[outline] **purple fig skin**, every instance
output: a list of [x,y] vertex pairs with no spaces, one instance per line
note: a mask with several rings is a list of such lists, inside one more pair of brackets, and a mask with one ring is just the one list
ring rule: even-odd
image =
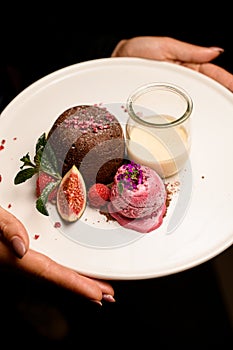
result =
[[87,201],[87,193],[85,183],[82,175],[74,164],[73,167],[66,173],[62,179],[58,189],[57,196],[57,208],[58,212],[62,219],[68,222],[73,222],[77,221],[81,217],[85,210]]

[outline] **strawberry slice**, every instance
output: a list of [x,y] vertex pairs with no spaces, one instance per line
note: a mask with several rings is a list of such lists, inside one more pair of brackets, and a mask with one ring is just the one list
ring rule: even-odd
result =
[[[57,180],[50,175],[44,172],[40,172],[38,175],[38,177],[36,183],[36,196],[39,198],[42,192],[48,183],[52,182],[56,182]],[[57,187],[51,191],[51,192],[48,197],[48,201],[52,202],[55,200],[57,192]]]

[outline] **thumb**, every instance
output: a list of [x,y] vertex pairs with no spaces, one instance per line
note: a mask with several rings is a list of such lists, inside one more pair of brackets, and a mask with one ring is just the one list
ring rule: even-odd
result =
[[22,258],[27,251],[29,247],[29,238],[26,229],[19,219],[16,218],[13,214],[9,212],[5,209],[0,206],[0,240],[10,247],[18,258]]

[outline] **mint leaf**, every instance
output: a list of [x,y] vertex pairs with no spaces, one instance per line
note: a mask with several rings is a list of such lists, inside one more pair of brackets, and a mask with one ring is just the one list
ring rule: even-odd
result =
[[40,149],[44,149],[45,146],[47,142],[46,135],[44,132],[38,139],[36,145],[36,153],[38,153]]
[[36,168],[31,168],[33,167],[25,169],[24,169],[18,172],[14,179],[14,184],[16,185],[24,182],[30,178],[37,172]]
[[22,169],[23,169],[24,166],[28,166],[35,167],[35,166],[32,162],[30,158],[29,152],[19,160],[22,161],[24,164],[19,168]]
[[41,170],[51,175],[56,178],[60,179],[61,177],[59,173],[58,168],[57,159],[53,150],[49,142],[48,141],[45,148],[44,148],[40,163],[40,170]]
[[118,189],[120,194],[122,194],[124,187],[121,181],[120,183],[119,181],[118,185]]
[[49,214],[47,210],[44,202],[41,197],[39,197],[36,202],[36,207],[38,211],[42,214],[46,216],[49,216]]
[[40,196],[37,200],[36,203],[36,207],[38,211],[44,215],[48,216],[49,214],[46,208],[46,204],[48,200],[48,197],[52,190],[56,187],[57,187],[60,182],[61,181],[56,181],[58,182],[52,182],[48,183],[44,189],[43,190]]
[[[15,175],[14,184],[18,184],[24,182],[33,176],[34,174],[39,173],[40,170],[47,173],[52,176],[60,180],[61,176],[58,171],[57,159],[51,146],[46,139],[46,135],[44,132],[38,139],[36,145],[36,152],[34,158],[34,164],[30,157],[29,152],[20,159],[23,163],[20,167],[21,170]],[[29,167],[26,169],[22,170],[24,167]]]
[[36,146],[36,150],[34,158],[34,162],[37,168],[39,169],[41,161],[42,156],[44,151],[44,149],[46,145],[46,136],[44,132],[39,138],[37,141]]

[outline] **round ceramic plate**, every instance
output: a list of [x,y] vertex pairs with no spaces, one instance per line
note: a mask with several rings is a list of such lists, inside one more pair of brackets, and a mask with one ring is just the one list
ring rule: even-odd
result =
[[[233,122],[233,95],[221,85],[205,76],[181,66],[163,62],[133,58],[108,58],[80,63],[57,71],[39,80],[20,93],[3,111],[0,120],[0,191],[1,205],[17,216],[25,225],[29,233],[31,248],[47,255],[56,261],[89,276],[110,279],[142,279],[162,276],[178,272],[193,267],[214,257],[230,246],[233,241],[233,197],[231,191],[231,182],[233,178],[233,140],[232,136]],[[158,229],[146,234],[123,228],[118,223],[108,219],[96,210],[87,207],[81,219],[71,225],[63,223],[59,227],[56,223],[61,221],[54,206],[48,206],[49,216],[42,215],[35,207],[35,177],[19,185],[14,185],[14,178],[23,163],[19,159],[28,153],[33,157],[37,140],[44,132],[48,132],[56,118],[69,107],[81,104],[98,104],[106,106],[118,117],[124,129],[127,118],[125,105],[128,95],[139,86],[153,81],[172,83],[180,86],[190,94],[194,105],[192,116],[192,143],[190,157],[183,170],[177,175],[164,181],[169,190],[170,202],[162,224]]]

